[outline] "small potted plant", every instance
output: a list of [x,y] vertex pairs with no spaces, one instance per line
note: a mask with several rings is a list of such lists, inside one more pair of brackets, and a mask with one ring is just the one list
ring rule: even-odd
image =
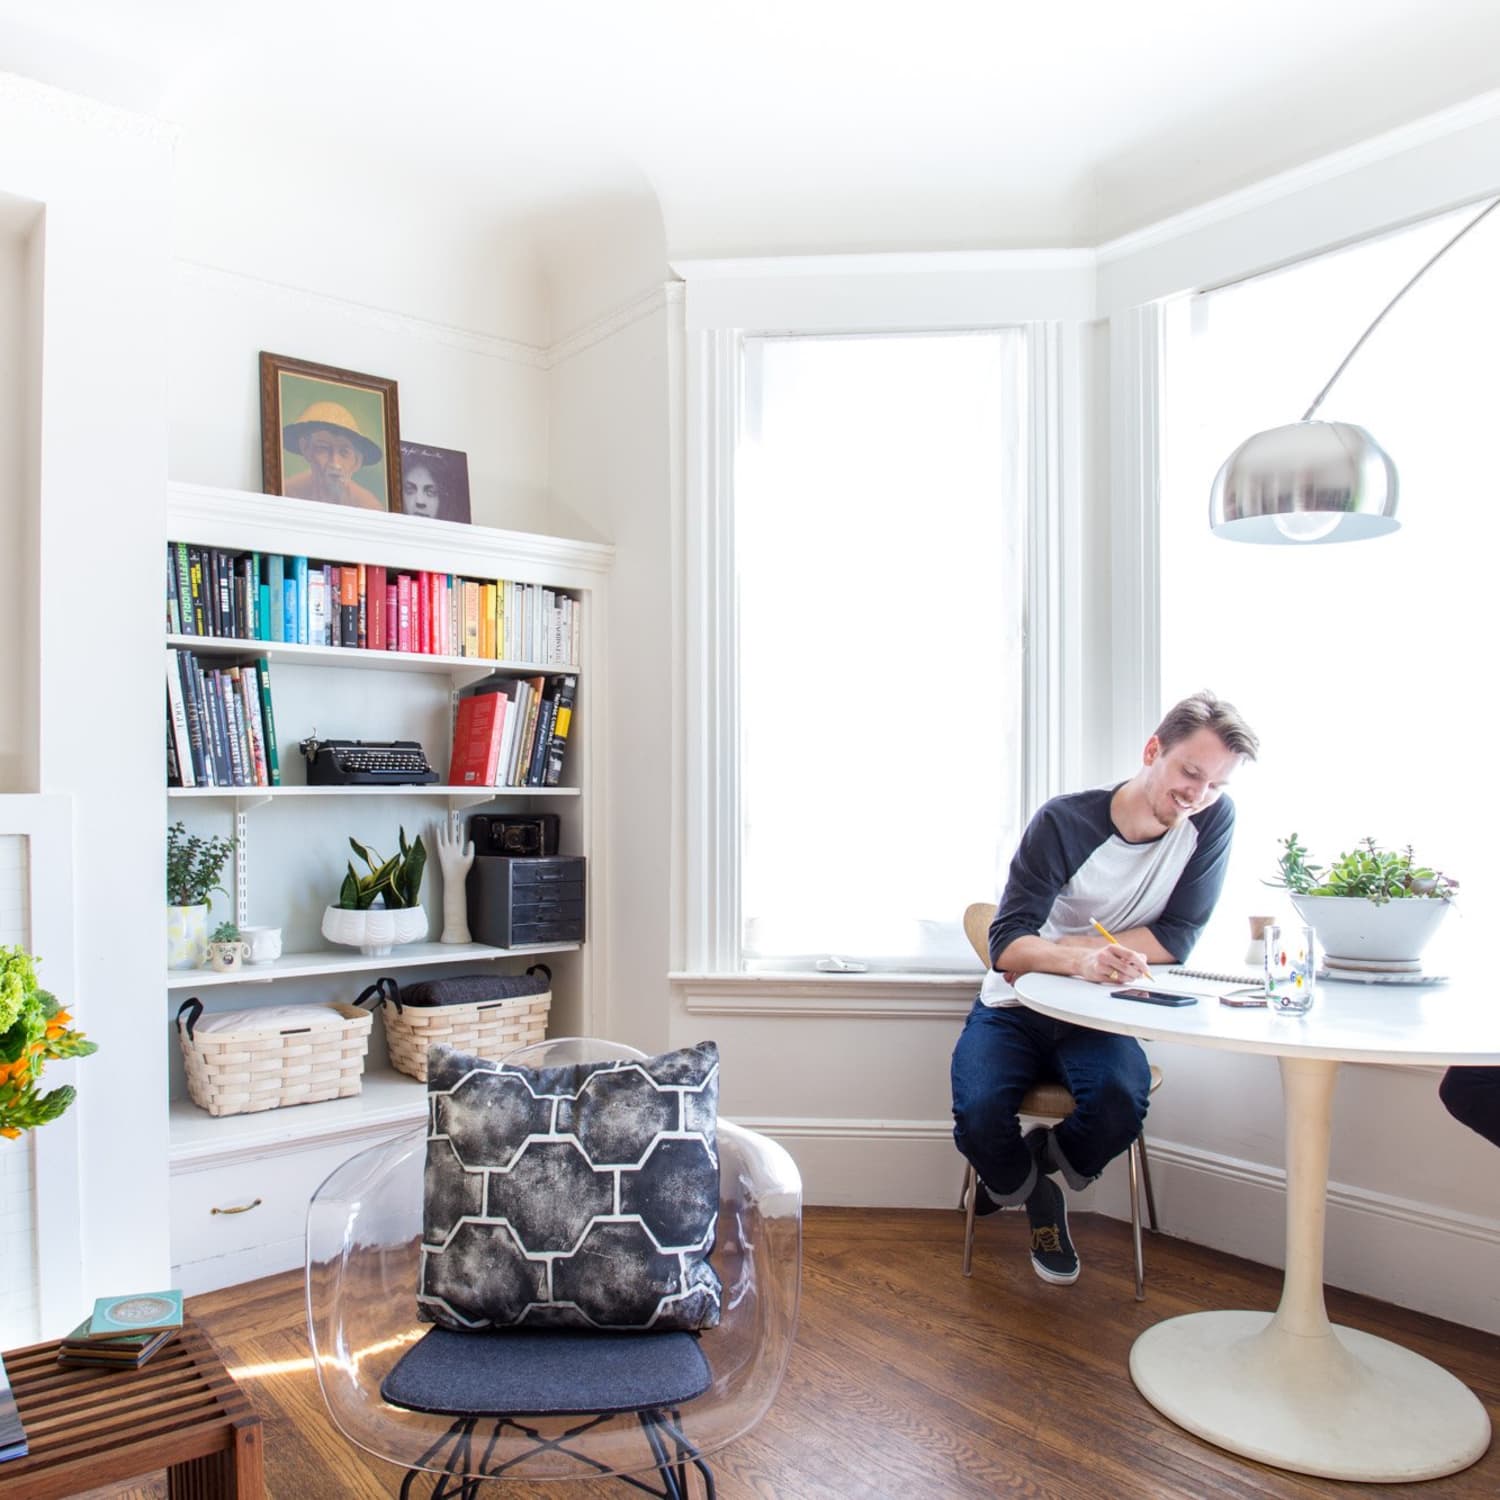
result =
[[175,969],[203,967],[207,954],[207,919],[213,890],[226,894],[221,883],[222,872],[235,846],[229,839],[190,835],[180,821],[168,828],[166,880],[168,911],[168,968]]
[[1417,863],[1411,845],[1398,852],[1381,849],[1373,838],[1365,838],[1326,868],[1308,862],[1308,852],[1295,833],[1281,841],[1280,878],[1267,883],[1284,888],[1299,916],[1313,928],[1329,959],[1352,959],[1355,966],[1373,964],[1414,965],[1442,921],[1459,883],[1441,871]]
[[52,994],[38,987],[33,958],[21,947],[0,946],[0,1137],[15,1139],[25,1131],[55,1120],[72,1104],[76,1090],[67,1084],[41,1094],[37,1086],[47,1061],[89,1055],[98,1047],[69,1025],[71,1018]]
[[208,960],[211,968],[219,972],[236,972],[249,955],[249,945],[241,940],[240,930],[234,922],[226,921],[219,924],[210,935],[207,946]]
[[420,940],[427,933],[427,917],[418,900],[427,856],[421,835],[408,843],[403,826],[399,831],[399,853],[388,860],[350,837],[350,847],[368,869],[361,874],[350,860],[341,886],[338,903],[325,908],[321,931],[330,941],[356,946],[368,957],[389,954],[394,944]]

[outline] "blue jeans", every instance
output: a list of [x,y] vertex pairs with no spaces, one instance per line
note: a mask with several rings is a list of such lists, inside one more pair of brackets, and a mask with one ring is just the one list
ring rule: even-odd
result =
[[1017,1110],[1023,1095],[1038,1082],[1062,1083],[1075,1097],[1076,1110],[1052,1130],[1045,1167],[1057,1168],[1074,1188],[1083,1188],[1137,1138],[1148,1108],[1151,1072],[1140,1044],[1134,1039],[1048,1018],[1023,1007],[989,1007],[976,1000],[955,1048],[951,1065],[955,1141],[961,1153],[973,1164],[992,1199],[1005,1206],[1026,1200],[1036,1183],[1037,1165],[1023,1141]]
[[1441,1101],[1453,1117],[1468,1126],[1496,1146],[1500,1146],[1500,1066],[1455,1066],[1448,1069],[1440,1083],[1439,1092]]

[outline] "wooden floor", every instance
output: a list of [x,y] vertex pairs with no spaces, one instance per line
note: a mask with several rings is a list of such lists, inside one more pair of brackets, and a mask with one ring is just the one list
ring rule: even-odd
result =
[[[1147,1237],[1147,1302],[1134,1302],[1128,1226],[1088,1214],[1072,1220],[1085,1274],[1070,1289],[1044,1285],[1028,1268],[1024,1217],[1007,1213],[979,1223],[973,1279],[960,1276],[961,1220],[957,1212],[810,1209],[806,1214],[804,1283],[798,1344],[780,1395],[764,1423],[713,1459],[721,1500],[943,1500],[1003,1496],[1045,1500],[1200,1500],[1332,1496],[1477,1500],[1500,1497],[1500,1440],[1481,1461],[1460,1475],[1416,1485],[1364,1486],[1311,1479],[1236,1459],[1171,1426],[1137,1395],[1126,1371],[1129,1347],[1138,1333],[1161,1318],[1201,1309],[1274,1307],[1280,1273],[1169,1239]],[[358,1500],[396,1495],[400,1472],[356,1452],[330,1427],[306,1356],[300,1275],[288,1274],[189,1301],[265,1421],[266,1482],[271,1500]],[[1476,1391],[1500,1430],[1500,1339],[1351,1295],[1329,1292],[1334,1320],[1389,1337],[1443,1364]],[[495,1499],[520,1494],[580,1500],[633,1491],[607,1483],[484,1487]],[[89,1500],[163,1500],[167,1488],[160,1474],[145,1484],[93,1492]]]

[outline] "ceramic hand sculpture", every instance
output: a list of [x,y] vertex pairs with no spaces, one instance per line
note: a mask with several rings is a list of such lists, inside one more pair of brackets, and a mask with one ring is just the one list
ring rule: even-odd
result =
[[454,944],[465,944],[472,941],[466,915],[465,877],[474,859],[473,842],[464,843],[451,829],[447,819],[437,829],[436,841],[443,877],[443,904],[444,924],[440,942]]

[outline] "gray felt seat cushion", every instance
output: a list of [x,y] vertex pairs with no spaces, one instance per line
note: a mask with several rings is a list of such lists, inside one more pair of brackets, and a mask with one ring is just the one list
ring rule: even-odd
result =
[[696,1337],[692,1333],[628,1334],[594,1331],[543,1331],[511,1330],[479,1335],[434,1328],[408,1350],[382,1383],[381,1394],[388,1403],[412,1410],[448,1416],[536,1416],[562,1414],[598,1414],[671,1408],[690,1401],[708,1388],[712,1376]]

